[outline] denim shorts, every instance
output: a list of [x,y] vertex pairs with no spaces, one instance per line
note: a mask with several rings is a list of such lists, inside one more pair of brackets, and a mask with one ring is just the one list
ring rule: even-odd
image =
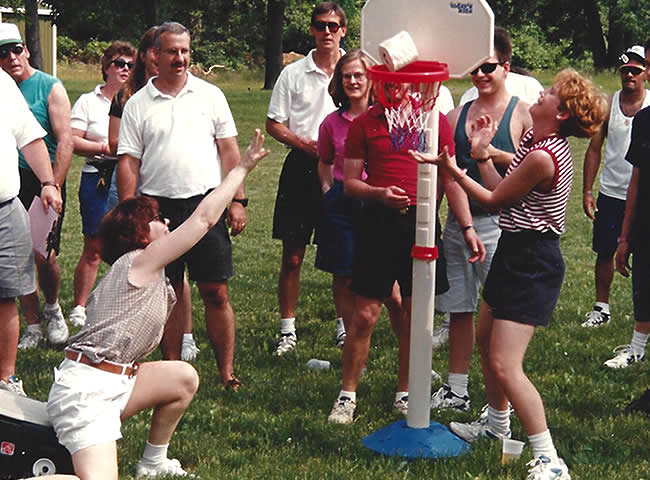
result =
[[36,290],[34,267],[34,258],[32,246],[30,223],[28,215],[19,199],[16,197],[0,204],[0,298],[9,299],[32,293]]
[[108,196],[108,188],[98,188],[97,185],[100,178],[100,173],[96,173],[82,172],[78,196],[79,198],[80,211],[82,219],[82,234],[89,236],[97,235],[99,225],[106,212],[106,208]]
[[625,201],[604,195],[600,193],[597,200],[597,210],[593,224],[593,231],[592,248],[594,252],[604,255],[613,256],[617,250],[618,244],[618,238],[620,234],[625,211]]

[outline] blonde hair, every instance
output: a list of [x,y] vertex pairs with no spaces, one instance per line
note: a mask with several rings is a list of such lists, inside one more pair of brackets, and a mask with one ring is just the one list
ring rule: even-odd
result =
[[563,136],[590,137],[597,133],[607,115],[608,104],[606,96],[588,79],[572,69],[568,68],[561,71],[554,77],[553,86],[560,101],[559,111],[568,113],[569,117],[560,124],[559,134]]

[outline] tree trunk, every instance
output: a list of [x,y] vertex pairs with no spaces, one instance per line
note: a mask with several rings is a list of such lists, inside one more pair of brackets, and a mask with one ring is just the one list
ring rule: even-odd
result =
[[590,0],[583,0],[583,8],[586,19],[587,27],[587,39],[594,63],[594,66],[598,69],[602,69],[608,66],[605,42],[597,2]]
[[145,0],[144,5],[145,21],[148,28],[152,26],[159,25],[160,21],[160,15],[159,0]]
[[266,31],[265,54],[265,78],[264,89],[272,89],[283,67],[282,59],[283,47],[283,37],[284,15],[286,4],[286,0],[268,0]]
[[25,41],[30,53],[30,58],[29,60],[32,67],[41,70],[43,64],[40,43],[40,31],[37,0],[25,0],[25,27],[26,36]]

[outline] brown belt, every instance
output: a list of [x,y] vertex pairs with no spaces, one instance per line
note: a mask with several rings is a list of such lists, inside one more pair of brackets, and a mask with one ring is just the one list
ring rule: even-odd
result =
[[140,365],[136,362],[131,365],[123,365],[111,362],[105,360],[101,362],[97,363],[92,362],[88,357],[81,352],[74,351],[66,348],[65,353],[67,359],[74,361],[111,373],[121,375],[126,375],[129,377],[135,376]]

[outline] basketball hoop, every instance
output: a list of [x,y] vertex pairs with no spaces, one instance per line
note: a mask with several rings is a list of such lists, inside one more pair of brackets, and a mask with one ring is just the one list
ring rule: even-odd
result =
[[368,68],[368,78],[373,81],[373,93],[376,100],[383,105],[393,148],[397,151],[410,149],[424,152],[428,151],[426,130],[430,114],[434,108],[439,92],[441,83],[449,78],[449,71],[447,65],[443,63],[430,61],[416,61],[395,72],[390,71],[385,65],[376,65]]

